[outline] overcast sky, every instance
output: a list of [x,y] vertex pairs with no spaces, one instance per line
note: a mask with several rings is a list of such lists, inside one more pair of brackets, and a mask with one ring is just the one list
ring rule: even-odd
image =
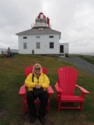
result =
[[86,52],[84,53],[90,52],[94,52],[94,0],[0,0],[0,48],[6,48],[8,47],[16,49],[18,48],[18,36],[16,36],[16,33],[26,30],[30,29],[32,24],[35,22],[35,18],[37,17],[40,12],[43,12],[46,16],[50,18],[51,26],[52,29],[56,30],[61,32],[61,40],[59,41],[66,43],[66,42],[69,43],[69,52],[71,53],[75,53]]

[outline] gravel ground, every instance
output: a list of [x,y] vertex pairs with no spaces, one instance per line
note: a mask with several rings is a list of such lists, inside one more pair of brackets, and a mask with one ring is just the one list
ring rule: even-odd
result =
[[88,73],[92,75],[94,75],[94,65],[79,57],[71,56],[73,57],[68,57],[68,58],[60,56],[60,60],[61,59],[69,63],[72,63],[73,64],[82,70],[83,70]]

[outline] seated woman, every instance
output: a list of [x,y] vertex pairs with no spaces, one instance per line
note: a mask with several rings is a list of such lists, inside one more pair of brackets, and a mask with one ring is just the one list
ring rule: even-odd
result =
[[32,73],[30,73],[27,77],[25,81],[25,85],[28,89],[27,94],[27,101],[30,114],[30,119],[31,123],[35,122],[37,115],[35,105],[34,100],[38,97],[40,101],[41,102],[39,111],[38,118],[42,124],[45,124],[45,120],[46,108],[48,100],[48,95],[47,91],[46,91],[50,83],[48,76],[42,72],[42,68],[40,64],[36,63],[33,67],[33,69]]

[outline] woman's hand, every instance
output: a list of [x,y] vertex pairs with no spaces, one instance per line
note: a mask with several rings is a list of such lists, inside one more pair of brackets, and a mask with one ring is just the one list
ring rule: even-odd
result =
[[40,87],[41,89],[41,85],[37,84],[36,83],[35,88],[39,89]]

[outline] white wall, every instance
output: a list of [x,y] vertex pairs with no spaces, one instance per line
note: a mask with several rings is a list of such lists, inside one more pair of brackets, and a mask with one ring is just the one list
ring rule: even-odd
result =
[[[20,36],[18,37],[19,45],[19,53],[22,54],[32,54],[32,50],[34,50],[34,53],[37,54],[59,54],[59,35],[55,35],[51,34],[49,35],[40,35],[40,38],[36,38],[36,35],[29,35],[28,34],[27,39],[23,39],[24,36]],[[54,48],[52,49],[49,48],[49,42],[54,42]],[[27,48],[29,49],[23,49],[23,43],[26,42],[27,42]],[[40,42],[40,49],[37,49],[36,46],[36,42]],[[49,38],[49,36],[54,36],[54,38]]]
[[[30,48],[30,43],[31,37],[29,36],[27,36],[27,39],[24,39],[22,38],[26,36],[20,36],[18,37],[18,41],[19,45],[18,43],[19,51],[19,53],[22,54],[30,54],[31,53]],[[25,41],[27,44],[27,48],[29,49],[25,49],[24,50],[23,45]]]

